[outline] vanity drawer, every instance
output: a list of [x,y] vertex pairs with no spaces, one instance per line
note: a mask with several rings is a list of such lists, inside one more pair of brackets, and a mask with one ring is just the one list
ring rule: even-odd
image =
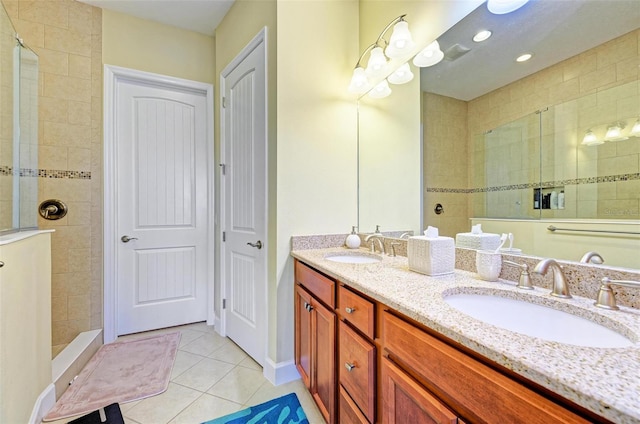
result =
[[375,346],[361,336],[344,322],[340,320],[339,333],[339,359],[338,363],[339,371],[339,380],[343,387],[366,417],[370,422],[374,422],[375,400],[375,392],[376,382],[375,378],[376,368],[376,350]]
[[341,285],[338,289],[338,307],[340,315],[369,338],[374,339],[374,315],[375,307],[373,303],[356,293]]
[[458,350],[394,315],[386,312],[382,316],[385,348],[393,359],[405,364],[418,375],[427,387],[464,418],[472,422],[522,422],[522,417],[527,417],[527,422],[540,424],[561,423],[585,423],[589,422],[556,403]]
[[359,409],[355,403],[341,385],[339,391],[339,415],[338,419],[340,424],[369,424],[369,422]]
[[323,275],[297,260],[295,262],[295,279],[297,283],[305,287],[310,293],[330,307],[335,309],[336,286],[336,282],[333,280]]

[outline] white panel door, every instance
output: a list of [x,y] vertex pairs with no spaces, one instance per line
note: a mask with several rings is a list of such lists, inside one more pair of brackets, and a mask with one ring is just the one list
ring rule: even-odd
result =
[[225,167],[224,180],[224,228],[226,240],[223,244],[223,258],[224,264],[223,279],[225,286],[226,307],[224,311],[225,334],[260,364],[264,364],[266,332],[266,146],[265,39],[239,55],[240,61],[228,72],[223,72],[224,117],[223,158]]
[[161,87],[131,82],[120,82],[116,95],[116,155],[117,233],[118,239],[116,280],[116,330],[118,335],[207,320],[207,215],[208,199],[207,176],[207,138],[206,95],[170,87]]

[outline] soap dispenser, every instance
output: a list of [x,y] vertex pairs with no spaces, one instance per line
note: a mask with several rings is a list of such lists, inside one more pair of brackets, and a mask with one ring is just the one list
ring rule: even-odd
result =
[[361,243],[361,240],[355,230],[356,226],[352,226],[352,231],[347,237],[345,243],[346,247],[353,249],[359,248]]

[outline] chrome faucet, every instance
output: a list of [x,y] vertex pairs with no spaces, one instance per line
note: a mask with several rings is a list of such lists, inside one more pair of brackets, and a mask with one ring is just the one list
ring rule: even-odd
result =
[[583,263],[603,264],[604,260],[601,255],[596,252],[592,251],[585,253],[583,257],[581,258],[580,262]]
[[375,253],[375,243],[377,240],[379,247],[380,253],[384,254],[385,253],[385,249],[384,244],[382,240],[383,236],[379,233],[372,233],[374,234],[370,234],[365,237],[365,243],[370,241],[370,248],[372,253]]
[[565,298],[571,298],[567,282],[560,265],[553,259],[548,258],[540,261],[534,268],[533,273],[541,275],[545,275],[550,267],[553,272],[553,278],[551,295],[556,297]]
[[615,296],[613,291],[610,286],[612,285],[616,285],[633,288],[640,288],[640,281],[624,280],[612,280],[606,277],[602,279],[602,284],[598,293],[597,299],[594,305],[601,308],[612,310],[618,310],[619,308],[616,304]]

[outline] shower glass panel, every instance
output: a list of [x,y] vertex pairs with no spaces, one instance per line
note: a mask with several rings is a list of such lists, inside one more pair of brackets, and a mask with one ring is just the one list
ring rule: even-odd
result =
[[474,215],[480,217],[505,218],[539,218],[541,210],[534,207],[533,190],[540,187],[540,156],[541,120],[539,112],[501,126],[484,134],[475,136],[474,144]]
[[15,231],[37,227],[38,128],[38,57],[34,52],[20,43],[5,8],[0,6],[0,233]]

